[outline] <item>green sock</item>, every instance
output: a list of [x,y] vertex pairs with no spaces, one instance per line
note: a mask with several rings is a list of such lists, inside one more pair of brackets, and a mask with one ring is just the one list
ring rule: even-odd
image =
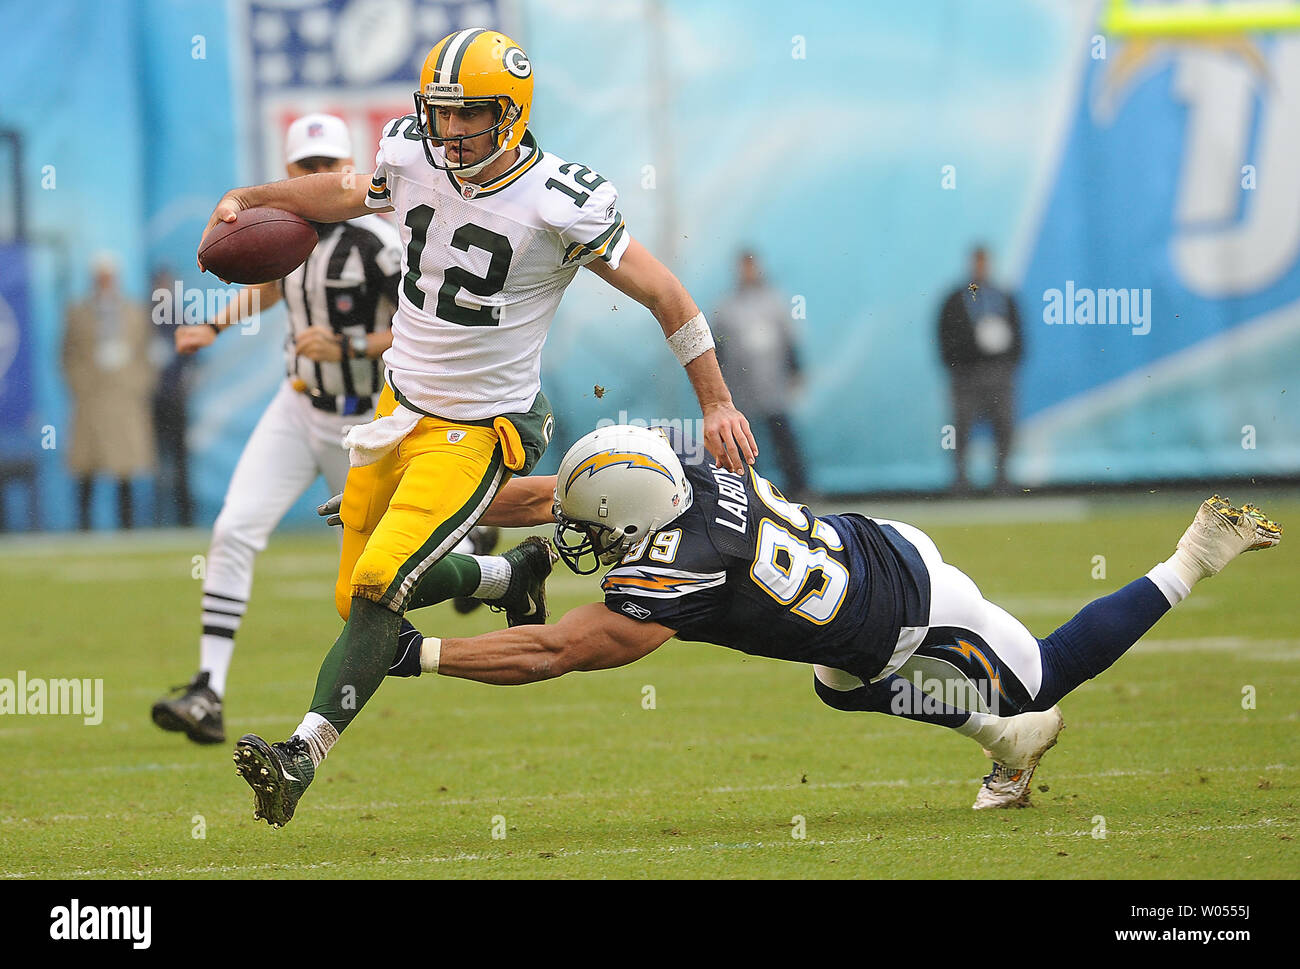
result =
[[426,607],[452,598],[473,596],[481,581],[481,572],[478,562],[473,556],[451,552],[427,571],[414,586],[407,606],[408,610]]
[[393,652],[402,616],[386,607],[365,598],[352,597],[350,617],[338,639],[321,664],[311,711],[324,717],[342,734],[384,679],[393,661]]

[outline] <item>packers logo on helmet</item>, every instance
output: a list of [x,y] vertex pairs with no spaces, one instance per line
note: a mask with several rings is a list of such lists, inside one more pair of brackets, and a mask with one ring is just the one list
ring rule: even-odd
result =
[[[530,113],[533,88],[532,65],[525,52],[513,40],[500,32],[484,28],[468,28],[444,37],[431,49],[422,66],[419,89],[414,96],[418,131],[431,166],[465,176],[474,175],[504,153],[518,147],[524,138]],[[491,109],[492,123],[477,131],[453,135],[439,129],[438,109],[481,106]],[[447,148],[454,146],[459,157],[466,158],[466,143],[486,135],[492,137],[491,149],[485,157],[455,164],[448,158]]]
[[511,47],[505,53],[503,60],[504,65],[510,73],[522,79],[531,76],[532,68],[526,54],[519,47]]

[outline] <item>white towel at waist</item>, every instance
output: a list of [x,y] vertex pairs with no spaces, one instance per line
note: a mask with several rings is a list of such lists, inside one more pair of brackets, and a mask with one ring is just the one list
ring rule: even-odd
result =
[[375,463],[395,448],[415,427],[422,416],[399,403],[391,415],[349,428],[342,442],[349,450],[350,467],[363,467]]

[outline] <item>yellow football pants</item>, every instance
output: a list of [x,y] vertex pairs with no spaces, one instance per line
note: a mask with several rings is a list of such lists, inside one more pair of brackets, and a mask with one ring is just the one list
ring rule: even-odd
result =
[[[335,594],[338,613],[347,620],[353,595],[376,601],[399,613],[404,610],[412,589],[423,573],[456,546],[474,525],[511,474],[505,466],[497,430],[430,417],[424,417],[396,448],[375,464],[349,470],[342,503],[343,543]],[[376,418],[390,415],[397,404],[391,389],[385,385],[375,412]]]

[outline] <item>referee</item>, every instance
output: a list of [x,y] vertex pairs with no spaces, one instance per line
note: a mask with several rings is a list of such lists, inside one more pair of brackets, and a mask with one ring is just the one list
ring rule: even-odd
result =
[[[176,350],[186,355],[211,344],[224,330],[282,300],[287,307],[286,377],[242,451],[213,530],[203,588],[199,671],[190,683],[152,705],[152,720],[165,730],[184,731],[191,741],[216,744],[225,740],[222,705],[234,644],[251,593],[254,560],[285,513],[322,474],[332,494],[342,492],[350,461],[341,440],[348,426],[369,422],[382,385],[380,357],[391,344],[390,323],[396,304],[401,262],[400,233],[377,213],[346,222],[315,225],[320,240],[305,262],[284,279],[248,288],[207,323],[176,328]],[[286,166],[288,177],[353,169],[351,140],[344,120],[331,115],[311,114],[298,119],[287,129]]]

